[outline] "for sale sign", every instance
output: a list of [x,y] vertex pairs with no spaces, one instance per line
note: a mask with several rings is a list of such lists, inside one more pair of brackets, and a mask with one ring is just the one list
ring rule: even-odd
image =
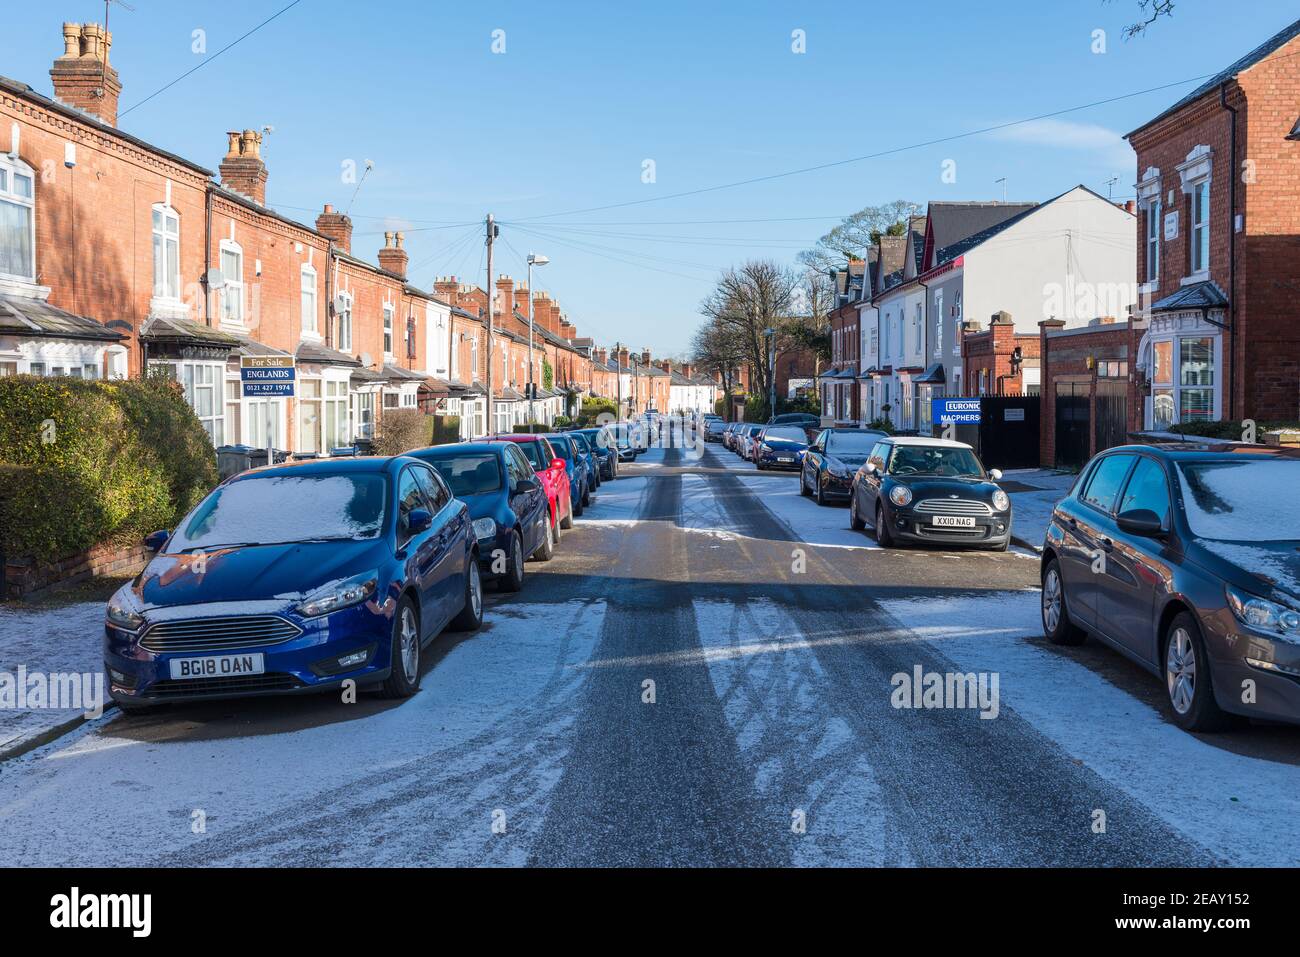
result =
[[980,400],[976,398],[934,398],[932,402],[932,421],[941,424],[979,424],[981,420],[980,411]]
[[241,356],[241,378],[244,397],[293,397],[296,376],[295,357],[290,356]]

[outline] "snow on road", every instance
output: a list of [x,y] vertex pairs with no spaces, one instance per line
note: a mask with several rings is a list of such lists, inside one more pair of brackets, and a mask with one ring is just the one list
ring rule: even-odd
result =
[[[282,733],[259,733],[257,713],[241,721],[235,736],[168,740],[153,733],[161,722],[176,722],[184,710],[157,718],[120,718],[76,733],[6,764],[0,779],[0,856],[12,866],[78,864],[104,866],[148,863],[172,853],[189,862],[284,864],[523,863],[527,840],[493,841],[493,811],[501,810],[517,835],[542,819],[548,794],[559,779],[585,669],[604,620],[605,604],[574,601],[563,605],[512,605],[488,611],[483,631],[466,637],[447,633],[434,641],[455,644],[426,675],[416,697],[382,711]],[[437,830],[436,839],[409,845],[391,838],[424,825]],[[206,816],[206,834],[191,832],[196,809]],[[340,820],[348,839],[337,844]],[[417,813],[408,805],[435,802]],[[309,707],[300,699],[283,708]]]
[[800,495],[797,475],[786,478],[756,475],[741,477],[741,482],[752,491],[766,507],[795,531],[805,543],[820,546],[871,550],[880,548],[868,533],[852,531],[849,527],[849,512],[847,507],[836,505],[818,506],[814,500]]
[[845,719],[825,710],[838,700],[815,654],[791,618],[777,605],[764,599],[741,604],[697,599],[693,604],[700,639],[710,677],[743,758],[756,770],[753,786],[757,796],[789,811],[791,827],[799,814],[806,831],[794,845],[794,865],[876,866],[909,864],[906,848],[887,838],[891,833],[879,788],[860,742],[854,738]]
[[1232,863],[1269,866],[1294,866],[1300,862],[1300,848],[1282,836],[1292,833],[1300,810],[1300,767],[1236,754],[1182,731],[1159,713],[1088,668],[1026,639],[1041,635],[1038,591],[981,593],[959,598],[922,598],[881,602],[882,606],[911,631],[928,639],[964,672],[999,672],[1001,707],[1013,709],[1075,759],[1084,763],[1190,839]]

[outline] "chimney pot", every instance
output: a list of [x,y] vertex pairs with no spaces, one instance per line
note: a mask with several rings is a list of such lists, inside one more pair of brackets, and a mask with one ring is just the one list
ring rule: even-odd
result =
[[337,213],[332,205],[326,204],[322,213],[316,219],[316,230],[331,239],[337,247],[346,253],[351,253],[350,247],[352,228],[352,223],[349,217],[344,214]]
[[55,97],[60,101],[94,116],[106,124],[115,127],[121,86],[118,74],[108,62],[112,36],[96,24],[63,23],[62,31],[65,50],[53,63],[50,73]]

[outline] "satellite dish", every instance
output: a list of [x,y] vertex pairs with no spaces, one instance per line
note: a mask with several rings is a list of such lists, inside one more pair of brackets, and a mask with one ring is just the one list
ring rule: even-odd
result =
[[209,289],[222,289],[225,285],[225,281],[224,276],[220,269],[212,268],[206,272],[206,282]]
[[363,366],[369,367],[372,363],[372,359],[370,354],[363,352],[359,357],[361,362]]

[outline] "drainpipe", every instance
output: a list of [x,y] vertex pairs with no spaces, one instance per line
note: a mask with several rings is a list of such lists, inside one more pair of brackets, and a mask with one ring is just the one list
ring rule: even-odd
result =
[[1228,104],[1226,95],[1228,83],[1220,83],[1220,104],[1230,115],[1229,209],[1228,213],[1229,263],[1228,324],[1227,329],[1229,344],[1229,389],[1227,405],[1227,421],[1235,421],[1235,384],[1237,368],[1235,348],[1236,333],[1235,324],[1236,289],[1236,235],[1235,220],[1237,204],[1237,110]]
[[333,271],[335,267],[335,246],[334,241],[331,237],[328,241],[326,271],[326,298],[327,302],[326,315],[326,321],[323,339],[327,346],[331,346],[332,340],[332,331],[334,312],[332,289],[333,289]]

